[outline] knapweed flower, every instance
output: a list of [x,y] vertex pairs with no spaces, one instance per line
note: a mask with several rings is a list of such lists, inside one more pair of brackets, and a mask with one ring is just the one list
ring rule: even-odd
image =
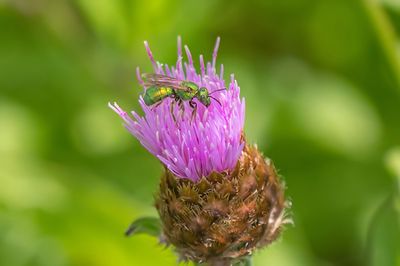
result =
[[[163,100],[159,107],[147,106],[142,97],[138,100],[144,112],[144,117],[139,116],[136,112],[132,112],[133,119],[116,104],[112,107],[125,121],[125,125],[128,129],[141,143],[144,147],[154,155],[176,176],[197,181],[215,171],[220,172],[227,170],[232,170],[235,166],[244,146],[244,142],[241,136],[243,130],[245,105],[244,99],[240,100],[239,88],[232,75],[230,84],[226,87],[223,77],[223,65],[218,76],[215,68],[217,52],[219,41],[217,41],[213,56],[213,63],[204,64],[202,56],[200,56],[200,73],[196,72],[190,50],[185,46],[188,62],[183,64],[180,41],[178,41],[178,61],[175,67],[164,66],[154,61],[152,53],[146,42],[145,47],[152,63],[156,74],[162,74],[180,81],[187,80],[195,83],[200,87],[205,87],[217,100],[211,99],[211,104],[207,107],[197,101],[197,110],[192,118],[192,109],[187,101],[183,103],[183,109],[177,104],[171,107],[175,99],[169,97]],[[144,83],[138,71],[138,77],[140,84]]]
[[[178,40],[178,59],[176,65],[171,67],[156,62],[146,41],[145,47],[154,69],[154,77],[159,77],[163,93],[169,93],[167,97],[153,101],[140,97],[139,102],[143,110],[143,117],[136,112],[126,113],[115,103],[109,106],[121,116],[127,129],[135,136],[146,149],[159,159],[166,168],[160,183],[160,190],[156,198],[156,207],[160,215],[163,227],[163,237],[167,243],[174,246],[182,259],[227,265],[234,259],[251,254],[256,248],[264,246],[276,239],[285,220],[284,214],[285,206],[283,187],[271,161],[265,160],[255,146],[247,145],[243,132],[245,108],[244,99],[240,99],[240,89],[233,75],[231,75],[229,85],[225,83],[222,64],[217,74],[216,62],[219,39],[218,37],[212,57],[212,62],[205,63],[201,55],[199,59],[200,71],[196,70],[192,56],[187,46],[185,48],[187,62],[183,62],[180,37]],[[173,91],[174,83],[192,82],[197,89],[205,87],[210,97],[207,105],[199,96],[183,100]],[[146,94],[148,87],[146,77],[137,70],[138,79]],[[163,88],[170,83],[172,88]]]

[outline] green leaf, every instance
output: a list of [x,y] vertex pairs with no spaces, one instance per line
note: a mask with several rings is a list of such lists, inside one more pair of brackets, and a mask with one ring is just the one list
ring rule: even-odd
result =
[[397,184],[393,186],[393,191],[386,201],[384,202],[376,212],[373,218],[369,234],[368,251],[367,249],[369,265],[373,266],[377,265],[378,266],[400,265],[400,204],[400,149],[397,147],[390,150],[387,154],[385,160],[387,169],[399,178],[396,181]]
[[391,195],[376,213],[371,225],[369,237],[368,250],[367,250],[369,265],[374,266],[384,266],[399,265],[400,259],[399,255],[400,249],[400,200],[398,195]]
[[126,231],[125,234],[126,236],[130,236],[134,234],[144,233],[149,235],[159,237],[161,234],[161,223],[159,219],[154,217],[142,217],[138,219],[132,222],[132,223]]
[[242,259],[232,265],[239,266],[251,266],[253,265],[252,261],[252,257],[250,256],[249,256],[242,258]]

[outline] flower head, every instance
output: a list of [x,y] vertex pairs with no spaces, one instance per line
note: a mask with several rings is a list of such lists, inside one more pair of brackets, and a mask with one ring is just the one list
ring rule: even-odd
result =
[[[255,146],[247,144],[243,134],[244,116],[244,99],[240,98],[238,85],[232,74],[229,84],[225,84],[222,64],[218,75],[215,67],[219,38],[217,40],[211,62],[206,64],[200,55],[200,71],[196,72],[190,50],[185,46],[187,62],[183,64],[180,38],[178,38],[178,59],[175,67],[165,66],[155,61],[149,47],[145,41],[146,49],[154,68],[154,73],[141,76],[138,69],[137,73],[139,82],[144,88],[144,96],[138,99],[145,115],[132,112],[130,116],[116,104],[110,105],[124,120],[126,128],[140,141],[142,145],[159,159],[166,167],[161,179],[159,190],[155,198],[155,204],[161,220],[163,242],[173,245],[182,260],[190,260],[201,263],[206,262],[212,265],[230,265],[233,261],[252,254],[255,249],[268,245],[278,237],[284,224],[290,222],[285,211],[287,207],[284,195],[284,186],[279,177],[272,162],[265,159]],[[183,83],[185,88],[192,86],[194,90],[180,90]],[[163,98],[159,95],[170,96]]]
[[[182,105],[177,104],[176,98],[168,97],[150,106],[146,104],[142,96],[138,99],[144,113],[143,117],[132,110],[131,116],[116,104],[110,105],[123,119],[126,127],[141,143],[145,148],[159,159],[172,173],[181,178],[186,178],[197,181],[213,172],[220,172],[233,170],[242,152],[244,145],[242,134],[244,123],[245,102],[240,97],[240,89],[232,74],[228,85],[226,85],[223,76],[223,64],[218,74],[216,70],[216,61],[219,44],[219,37],[217,40],[212,57],[212,61],[205,64],[202,54],[199,58],[200,71],[196,71],[193,58],[187,46],[184,46],[188,62],[183,62],[181,41],[178,37],[178,58],[175,66],[170,67],[155,61],[147,42],[145,42],[145,47],[154,69],[154,73],[172,78],[177,82],[184,81],[194,82],[199,88],[203,87],[212,95],[208,107],[200,101],[200,97],[194,97],[192,107],[188,100],[182,102]],[[144,88],[144,92],[148,89],[137,68],[137,74],[139,82]],[[193,105],[197,106],[193,112]]]

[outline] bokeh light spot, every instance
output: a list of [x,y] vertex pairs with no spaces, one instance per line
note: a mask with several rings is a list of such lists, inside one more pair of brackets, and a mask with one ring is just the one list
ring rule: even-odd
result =
[[98,154],[102,155],[120,151],[129,147],[129,143],[134,144],[135,142],[131,136],[125,131],[117,119],[115,115],[105,102],[103,105],[101,101],[96,101],[88,104],[88,105],[80,114],[76,119],[72,126],[72,136],[79,150],[87,154]]

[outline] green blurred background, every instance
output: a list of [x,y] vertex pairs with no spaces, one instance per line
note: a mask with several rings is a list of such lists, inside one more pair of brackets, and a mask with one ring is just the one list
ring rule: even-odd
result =
[[231,72],[235,74],[246,102],[246,132],[251,142],[257,142],[264,154],[273,159],[286,181],[288,194],[293,203],[294,228],[289,226],[277,243],[255,254],[255,265],[293,266],[302,265],[400,265],[400,203],[395,176],[400,176],[400,95],[400,66],[399,47],[400,25],[400,2],[396,0],[377,1],[325,0],[214,1],[46,0],[1,0],[0,9],[0,265],[10,266],[29,265],[57,266],[160,265],[176,265],[176,259],[171,250],[158,246],[156,239],[143,235],[125,238],[123,232],[132,220],[142,215],[157,215],[152,205],[162,167],[123,127],[121,121],[107,106],[108,101],[118,101],[123,108],[139,110],[137,98],[141,91],[135,79],[135,67],[140,66],[145,72],[152,69],[142,44],[148,39],[157,60],[172,65],[176,59],[176,37],[180,35],[196,57],[202,52],[209,61],[216,36],[222,36],[218,62],[225,64],[225,79]]

